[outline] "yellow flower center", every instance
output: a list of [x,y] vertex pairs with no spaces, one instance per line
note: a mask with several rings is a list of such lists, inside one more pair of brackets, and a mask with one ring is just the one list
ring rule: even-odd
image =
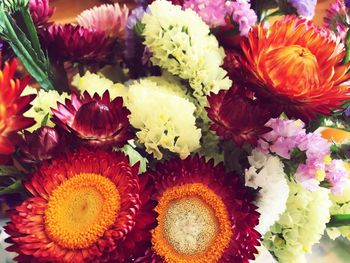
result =
[[266,71],[270,79],[273,83],[275,87],[279,89],[280,91],[289,93],[291,92],[297,96],[302,94],[304,92],[311,90],[319,85],[319,81],[318,72],[319,72],[317,60],[310,50],[298,45],[291,45],[273,49],[268,52],[265,57],[265,63]]
[[169,263],[175,263],[217,262],[229,244],[232,234],[231,222],[225,205],[219,196],[206,186],[200,183],[195,183],[169,188],[163,193],[155,210],[158,212],[158,226],[153,230],[152,237],[153,249]]
[[109,227],[114,223],[120,208],[120,204],[121,200],[119,192],[114,183],[109,179],[97,174],[81,173],[70,178],[55,189],[53,191],[49,199],[45,214],[45,218],[46,232],[51,239],[63,247],[73,249],[80,249],[89,247],[100,238]]

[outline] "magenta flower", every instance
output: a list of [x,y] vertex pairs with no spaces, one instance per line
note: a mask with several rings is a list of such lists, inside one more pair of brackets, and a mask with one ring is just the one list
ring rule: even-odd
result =
[[345,5],[344,1],[340,0],[335,0],[334,2],[330,4],[329,8],[326,11],[326,16],[324,19],[324,26],[335,32],[337,34],[343,39],[345,39],[349,26],[349,22],[348,9]]
[[228,1],[226,2],[226,6],[228,11],[228,15],[231,16],[232,20],[236,22],[237,23],[239,27],[240,35],[245,36],[247,35],[250,29],[253,25],[257,23],[257,16],[255,12],[251,7],[249,0],[238,0],[234,2]]
[[30,13],[32,17],[34,23],[37,27],[42,26],[47,24],[49,19],[51,18],[55,10],[54,8],[50,8],[49,5],[49,0],[29,0],[29,5]]
[[225,25],[225,17],[227,13],[227,8],[225,4],[226,0],[186,0],[183,5],[185,9],[189,8],[193,10],[197,13],[198,13],[202,20],[210,26],[213,27],[221,26]]

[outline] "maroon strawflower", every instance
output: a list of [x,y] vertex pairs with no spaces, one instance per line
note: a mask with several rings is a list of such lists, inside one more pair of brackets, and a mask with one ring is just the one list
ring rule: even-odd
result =
[[269,131],[269,129],[263,125],[272,117],[270,111],[256,100],[249,91],[245,91],[245,89],[234,85],[227,91],[221,91],[217,94],[212,94],[208,97],[209,107],[206,108],[209,117],[213,123],[210,128],[217,133],[216,134],[224,139],[228,139],[233,141],[240,146],[246,143],[254,145],[257,143],[258,136]]
[[260,235],[254,228],[258,223],[259,214],[256,212],[256,208],[252,203],[254,199],[254,194],[240,183],[238,176],[232,173],[226,174],[223,164],[214,167],[214,161],[206,162],[204,158],[196,156],[184,160],[174,159],[159,165],[155,171],[148,174],[153,177],[155,182],[157,205],[154,210],[158,213],[157,220],[158,224],[152,232],[152,250],[147,250],[143,257],[139,258],[134,262],[226,262],[247,263],[250,259],[254,259],[254,254],[258,252],[255,246],[259,246]]
[[60,126],[76,135],[82,142],[94,146],[115,146],[122,147],[129,139],[133,138],[133,134],[129,131],[131,127],[128,119],[129,111],[127,108],[123,107],[123,101],[121,97],[118,97],[111,101],[107,90],[101,97],[97,94],[92,97],[85,91],[82,97],[72,93],[71,100],[65,100],[65,105],[58,103],[58,107],[57,110],[52,109],[54,114],[53,121]]
[[51,18],[55,10],[55,8],[51,8],[49,5],[49,0],[30,0],[29,4],[30,12],[31,15],[34,23],[37,27],[40,27],[48,24],[49,19]]
[[54,24],[46,28],[45,27],[41,35],[44,45],[48,50],[50,56],[67,61],[78,62],[98,62],[105,61],[111,49],[111,43],[103,32],[100,32],[93,29],[81,27],[81,26],[69,24],[63,25],[58,25]]
[[25,142],[20,146],[21,151],[26,155],[21,160],[28,163],[35,163],[50,159],[56,155],[64,150],[67,146],[67,137],[63,132],[58,130],[58,128],[52,128],[47,126],[43,126],[36,130],[32,133],[24,131]]

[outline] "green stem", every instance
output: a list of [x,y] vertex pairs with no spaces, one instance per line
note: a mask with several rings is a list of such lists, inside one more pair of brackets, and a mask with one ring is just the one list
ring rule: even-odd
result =
[[337,215],[332,215],[330,221],[327,225],[327,227],[337,227],[346,226],[350,226],[350,214],[335,214]]
[[276,16],[280,16],[284,14],[279,10],[277,10],[265,16],[262,20],[262,22],[267,22],[269,18],[270,19],[272,17]]
[[350,30],[348,30],[346,37],[346,54],[343,60],[343,64],[345,64],[349,62],[350,60]]

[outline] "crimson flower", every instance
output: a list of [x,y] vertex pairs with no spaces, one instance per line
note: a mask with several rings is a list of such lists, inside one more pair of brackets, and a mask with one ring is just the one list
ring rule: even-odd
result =
[[65,104],[58,103],[57,110],[52,109],[54,115],[53,122],[77,136],[84,143],[94,146],[115,146],[122,147],[129,139],[133,138],[133,134],[130,131],[131,127],[128,119],[129,111],[127,108],[123,107],[123,101],[121,97],[118,97],[111,101],[108,90],[100,97],[97,93],[92,97],[85,91],[82,97],[72,93],[71,100],[66,100]]
[[30,13],[32,17],[34,24],[38,27],[43,26],[48,24],[48,21],[52,16],[55,10],[55,8],[51,8],[49,5],[49,0],[30,0],[29,3]]

